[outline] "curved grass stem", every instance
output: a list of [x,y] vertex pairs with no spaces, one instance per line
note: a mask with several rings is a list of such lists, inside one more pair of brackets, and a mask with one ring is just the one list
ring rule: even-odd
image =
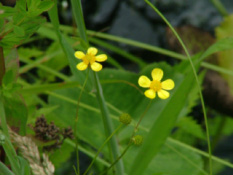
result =
[[164,21],[172,31],[180,43],[184,50],[187,56],[191,66],[196,82],[198,86],[198,89],[201,101],[203,113],[204,113],[204,117],[206,130],[206,134],[208,147],[209,157],[209,167],[210,175],[212,175],[212,157],[211,148],[210,139],[208,123],[206,112],[205,105],[202,93],[201,88],[198,77],[196,72],[195,67],[190,56],[188,51],[182,40],[178,34],[169,22],[157,8],[147,0],[145,0],[146,3],[153,8],[153,9]]
[[105,141],[102,145],[98,150],[96,154],[95,155],[95,156],[90,164],[86,170],[83,175],[86,175],[91,168],[96,159],[100,152],[112,137],[112,136],[116,134],[122,126],[124,124],[122,124],[118,126],[114,131]]
[[106,170],[99,174],[101,175],[107,173],[120,159],[121,161],[121,159],[125,154],[127,152],[131,145],[131,142],[129,142],[129,143],[125,149],[119,157],[109,166]]

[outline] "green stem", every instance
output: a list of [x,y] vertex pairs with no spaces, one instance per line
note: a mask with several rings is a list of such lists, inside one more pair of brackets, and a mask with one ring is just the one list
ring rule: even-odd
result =
[[129,142],[129,143],[125,149],[119,157],[108,167],[105,171],[100,174],[101,175],[107,173],[114,165],[118,163],[118,161],[120,161],[122,157],[123,157],[130,147],[131,146],[131,142]]
[[[105,131],[106,137],[112,133],[113,131],[113,124],[109,114],[109,112],[106,105],[102,89],[96,72],[93,72],[95,86],[97,91],[97,96],[96,94],[100,107],[100,108],[102,115]],[[110,152],[112,152],[113,158],[115,160],[117,159],[120,154],[116,138],[117,137],[113,136],[110,141]],[[122,161],[118,161],[116,164],[116,173],[117,175],[121,175],[124,174],[124,168],[123,163]]]
[[85,171],[83,175],[86,175],[92,166],[100,152],[112,137],[114,134],[115,136],[115,134],[122,126],[122,124],[118,126],[115,130],[105,141],[99,149],[96,154],[91,163],[88,167],[86,171]]
[[77,167],[78,175],[80,174],[79,158],[78,143],[78,138],[77,127],[78,119],[78,115],[80,104],[81,98],[85,87],[88,79],[89,71],[89,67],[86,75],[86,78],[84,82],[83,86],[79,95],[79,97],[77,103],[76,113],[75,124],[74,128],[75,128],[76,145],[76,151],[77,163]]
[[4,48],[0,47],[0,87],[2,84],[2,80],[4,76],[5,72],[5,62],[4,58],[3,49]]
[[191,67],[192,68],[195,79],[198,86],[198,89],[201,101],[203,113],[204,113],[204,117],[206,129],[206,134],[208,146],[209,158],[209,167],[210,175],[212,175],[212,157],[211,148],[210,139],[208,123],[206,112],[205,105],[202,93],[202,91],[197,74],[195,68],[195,67],[190,56],[188,51],[182,40],[179,36],[178,34],[169,22],[157,8],[147,0],[145,0],[146,3],[153,8],[156,13],[160,16],[169,27],[172,31],[176,37],[178,39],[186,54],[190,63]]
[[222,16],[228,16],[228,12],[227,11],[221,2],[222,1],[216,0],[210,0],[212,3],[220,13]]
[[[205,157],[209,157],[209,154],[196,148],[181,142],[172,138],[168,138],[167,140],[169,144],[175,144],[182,147],[183,148],[196,153],[201,155]],[[212,160],[213,160],[221,164],[229,167],[233,169],[233,164],[217,157],[216,156],[212,156]]]
[[153,100],[150,100],[145,110],[142,115],[141,115],[139,120],[135,128],[134,127],[134,132],[131,138],[132,138],[137,131],[140,124],[145,115],[149,109],[151,105],[152,101]]

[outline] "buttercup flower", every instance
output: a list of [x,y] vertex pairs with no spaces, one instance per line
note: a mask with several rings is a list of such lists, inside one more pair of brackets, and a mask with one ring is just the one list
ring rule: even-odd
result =
[[102,65],[99,63],[97,62],[102,62],[107,60],[107,55],[105,54],[101,54],[97,56],[96,55],[98,51],[96,48],[92,47],[88,48],[86,55],[81,51],[76,51],[74,55],[75,55],[75,57],[84,61],[78,64],[77,64],[76,68],[81,71],[85,70],[89,66],[90,66],[92,70],[97,72],[101,70],[102,69]]
[[154,99],[156,96],[156,91],[161,99],[166,99],[170,96],[169,92],[168,92],[164,90],[169,90],[173,89],[175,85],[173,80],[169,79],[165,80],[166,81],[161,82],[161,80],[163,77],[163,72],[161,69],[157,68],[156,68],[151,71],[152,78],[154,80],[150,81],[150,80],[148,77],[144,76],[140,76],[138,82],[140,86],[146,88],[150,88],[144,92],[145,96],[151,99]]

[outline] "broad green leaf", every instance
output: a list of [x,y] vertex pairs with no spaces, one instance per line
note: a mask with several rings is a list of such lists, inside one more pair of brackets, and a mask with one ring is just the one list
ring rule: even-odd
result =
[[41,2],[41,0],[27,0],[28,10],[30,12],[36,10],[39,5]]
[[[65,142],[64,142],[59,149],[55,150],[51,155],[49,158],[50,158],[50,162],[51,160],[56,168],[58,167],[61,167],[64,162],[65,162],[71,157],[72,153],[73,151],[74,153],[74,147]],[[62,153],[62,157],[61,155]]]
[[[166,143],[161,149],[157,155],[152,161],[149,165],[148,167],[142,174],[148,175],[156,173],[161,173],[164,175],[204,175],[200,172],[203,167],[203,161],[200,155],[197,155],[197,154],[184,149],[181,147],[172,144],[168,144]],[[140,147],[136,147],[134,146],[127,152],[125,156],[124,163],[125,164],[127,169],[132,165],[132,162],[135,158],[137,152],[140,151]],[[148,150],[147,152],[145,152],[144,156],[146,156],[150,154]],[[156,140],[155,137],[154,140]],[[206,175],[208,175],[207,172]]]
[[40,10],[40,14],[41,13],[45,11],[48,11],[51,7],[52,9],[53,4],[54,6],[54,1],[48,0],[43,0],[45,1],[41,1],[41,2],[38,6],[37,8]]
[[5,97],[4,100],[5,110],[7,119],[7,123],[11,126],[13,126],[18,129],[21,135],[25,135],[26,130],[27,116],[27,109],[25,104],[24,103],[23,99],[18,94],[14,93],[13,95],[12,93],[12,97]]
[[3,82],[2,80],[3,86],[5,86],[6,87],[10,85],[11,84],[13,84],[15,78],[14,74],[12,70],[10,70],[6,72],[3,78]]

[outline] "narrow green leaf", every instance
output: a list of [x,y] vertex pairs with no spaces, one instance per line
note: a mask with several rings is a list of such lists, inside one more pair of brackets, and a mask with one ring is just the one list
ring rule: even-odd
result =
[[[53,25],[60,43],[65,54],[69,61],[70,68],[73,74],[80,84],[82,84],[83,83],[85,79],[85,75],[86,71],[82,71],[82,72],[77,70],[76,67],[76,65],[81,61],[77,59],[74,57],[74,53],[75,51],[73,49],[59,30],[59,23],[58,14],[58,10],[56,5],[54,5],[52,9],[49,10],[49,16]],[[88,81],[86,87],[89,90],[91,90],[91,83],[92,82]]]
[[31,173],[31,171],[28,161],[23,158],[19,156],[18,157],[20,165],[21,173],[20,171],[21,175],[30,175]]
[[72,11],[74,15],[75,20],[80,33],[79,33],[81,38],[86,42],[87,48],[89,44],[87,37],[86,30],[86,29],[84,21],[84,19],[82,11],[81,1],[79,0],[71,0],[72,7]]
[[13,175],[15,174],[11,171],[10,171],[8,167],[1,162],[0,163],[0,175]]

